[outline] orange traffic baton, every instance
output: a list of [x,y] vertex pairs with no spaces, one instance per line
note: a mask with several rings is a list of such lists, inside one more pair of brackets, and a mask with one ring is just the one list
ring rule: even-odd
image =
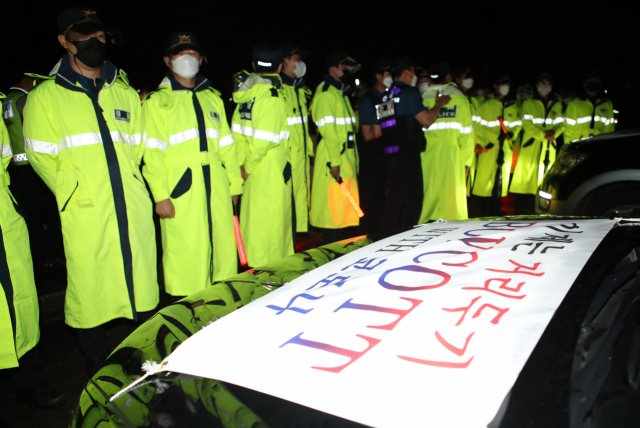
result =
[[[344,182],[340,176],[339,175],[337,179],[336,180],[345,194],[351,205],[356,212],[359,218],[363,218],[364,214],[362,210],[353,197],[353,196]],[[327,166],[327,167],[331,168],[330,164],[328,161]]]
[[240,229],[238,217],[236,211],[236,207],[234,203],[233,207],[233,211],[234,215],[233,216],[235,237],[239,256],[240,260],[241,266],[244,267],[248,266],[248,262],[246,254]]

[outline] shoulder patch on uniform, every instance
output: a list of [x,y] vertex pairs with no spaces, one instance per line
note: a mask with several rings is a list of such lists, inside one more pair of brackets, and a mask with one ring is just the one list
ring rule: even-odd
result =
[[452,106],[454,107],[442,107],[437,117],[440,118],[456,118],[457,106]]
[[270,88],[272,97],[279,97],[278,90],[275,88]]
[[216,112],[210,111],[210,116],[212,121],[215,122],[220,122],[220,115]]
[[121,121],[130,122],[131,114],[130,112],[123,110],[118,109],[114,109],[114,116],[115,120]]
[[14,116],[12,104],[12,103],[11,99],[2,103],[2,115],[3,119],[7,120],[13,118]]
[[252,120],[252,108],[254,104],[255,100],[256,99],[251,99],[246,103],[240,104],[239,107],[239,113],[241,120],[248,120],[248,121]]

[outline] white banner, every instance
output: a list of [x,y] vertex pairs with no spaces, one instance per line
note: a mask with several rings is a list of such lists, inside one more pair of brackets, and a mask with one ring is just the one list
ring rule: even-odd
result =
[[187,340],[167,358],[165,370],[216,379],[246,387],[367,425],[379,427],[485,427],[492,420],[553,315],[591,254],[614,224],[614,220],[575,220],[551,221],[482,221],[432,223],[375,243],[318,268],[262,298],[221,319]]

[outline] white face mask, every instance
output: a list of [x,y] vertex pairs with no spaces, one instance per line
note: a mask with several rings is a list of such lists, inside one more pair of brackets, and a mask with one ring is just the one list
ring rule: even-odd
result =
[[499,87],[499,93],[504,96],[505,96],[509,93],[510,89],[510,85],[508,84],[504,84]]
[[425,90],[430,86],[429,82],[424,82],[419,85],[419,90],[421,93]]
[[416,75],[414,74],[411,81],[411,86],[414,87],[415,87],[416,84],[418,79]]
[[552,89],[551,85],[539,85],[537,88],[538,92],[542,97],[546,97],[551,91]]
[[387,88],[389,88],[393,82],[393,78],[390,76],[386,76],[388,77],[384,77],[382,84]]
[[306,73],[306,63],[302,61],[299,61],[294,64],[296,64],[296,68],[294,69],[294,73],[297,78],[299,78],[303,77]]
[[462,85],[465,89],[469,89],[473,87],[474,81],[474,79],[472,78],[462,79]]
[[191,79],[196,76],[199,70],[200,65],[199,61],[190,55],[185,54],[176,59],[172,61],[172,68],[173,72],[182,78],[187,79]]

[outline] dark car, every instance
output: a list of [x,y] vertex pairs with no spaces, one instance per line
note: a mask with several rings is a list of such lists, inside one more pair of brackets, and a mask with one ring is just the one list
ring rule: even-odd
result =
[[640,130],[627,130],[600,135],[582,141],[564,145],[551,169],[545,176],[536,197],[536,209],[539,214],[632,217],[640,217]]
[[[497,428],[546,427],[594,428],[599,427],[638,427],[640,421],[640,222],[621,220],[614,223],[594,250],[590,250],[588,259],[547,325],[492,422],[479,421],[471,426]],[[266,295],[323,265],[334,265],[353,251],[366,249],[367,245],[388,245],[392,242],[360,237],[294,255],[255,271],[251,270],[193,295],[163,310],[137,330],[114,351],[104,366],[89,382],[74,413],[71,427],[250,427],[255,428],[278,427],[359,427],[363,425],[270,395],[206,377],[195,377],[173,373],[142,379],[141,365],[148,359],[161,361],[174,352],[179,345],[219,318]],[[497,231],[514,222],[530,222],[550,231],[560,225],[576,237],[581,233],[573,218],[510,217],[486,220]],[[382,368],[371,374],[382,396],[392,393],[385,388],[385,377],[390,375]],[[559,242],[538,244],[553,245],[551,254],[554,259],[570,262],[572,253],[558,250]],[[507,244],[508,255],[533,253],[539,247],[524,243],[520,249]],[[383,408],[392,418],[414,409],[396,405]],[[254,357],[257,370],[269,371],[272,364],[258,353]],[[489,240],[485,234],[470,243],[483,251]],[[136,380],[141,383],[118,398],[113,396]],[[487,397],[477,395],[472,401],[482,403]],[[573,251],[582,251],[585,247],[569,247]],[[459,402],[461,410],[471,403]],[[416,409],[428,419],[424,409]]]

